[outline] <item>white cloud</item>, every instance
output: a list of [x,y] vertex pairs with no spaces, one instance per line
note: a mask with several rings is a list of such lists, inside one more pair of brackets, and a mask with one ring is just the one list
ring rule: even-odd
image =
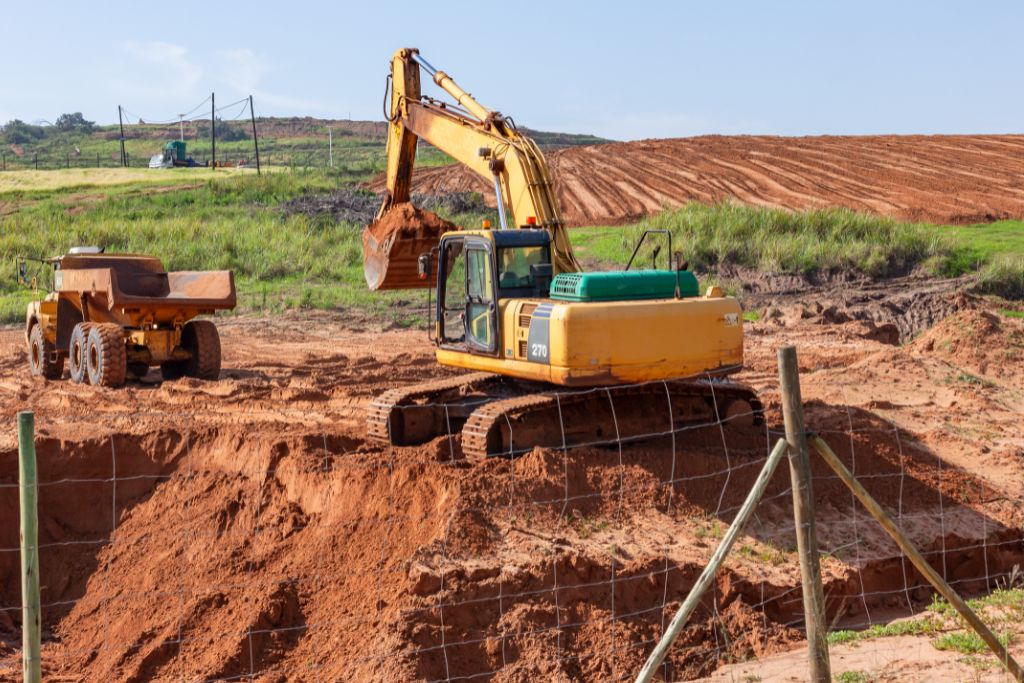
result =
[[[252,94],[255,99],[258,112],[262,114],[288,113],[302,115],[322,115],[331,113],[331,108],[318,101],[282,93],[265,85],[273,74],[273,67],[264,56],[246,47],[229,48],[197,53],[184,46],[162,41],[128,41],[120,45],[127,59],[113,85],[118,98],[128,93],[126,108],[130,113],[140,109],[143,115],[155,116],[159,119],[173,120],[184,104],[190,104],[203,98],[212,90],[217,92],[218,106]],[[232,112],[224,111],[222,115],[231,116]]]
[[216,55],[222,62],[220,79],[240,93],[252,92],[257,89],[263,77],[268,70],[268,66],[264,59],[248,48],[238,48],[234,49],[217,51]]
[[310,99],[267,91],[261,87],[271,69],[267,61],[260,55],[248,48],[236,48],[228,50],[220,50],[216,54],[218,61],[216,68],[219,74],[218,79],[236,91],[237,96],[253,95],[254,99],[258,100],[260,109],[264,111],[276,109],[282,109],[310,115],[326,113],[328,109],[324,104]]
[[188,49],[182,46],[160,41],[150,41],[146,42],[128,41],[123,44],[123,48],[134,61],[133,65],[140,74],[142,82],[147,83],[146,89],[158,88],[164,92],[186,95],[192,95],[204,76],[204,68],[189,59]]

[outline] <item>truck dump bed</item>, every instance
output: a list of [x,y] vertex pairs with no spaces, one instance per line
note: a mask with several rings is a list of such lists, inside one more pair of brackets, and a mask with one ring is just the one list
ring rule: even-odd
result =
[[63,298],[72,302],[79,308],[87,307],[89,320],[104,320],[134,327],[141,322],[167,323],[177,320],[186,320],[202,313],[235,308],[236,292],[232,271],[195,271],[165,272],[160,260],[149,256],[90,254],[63,256],[55,273],[55,289]]

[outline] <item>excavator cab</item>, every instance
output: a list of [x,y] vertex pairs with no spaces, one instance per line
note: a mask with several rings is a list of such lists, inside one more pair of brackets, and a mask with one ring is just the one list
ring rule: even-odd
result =
[[[500,301],[514,299],[540,299],[548,297],[552,274],[549,233],[541,229],[521,229],[448,233],[442,237],[436,253],[438,266],[436,276],[437,299],[435,311],[437,342],[442,348],[490,356],[499,356],[500,324]],[[421,272],[429,273],[429,255],[420,258]]]

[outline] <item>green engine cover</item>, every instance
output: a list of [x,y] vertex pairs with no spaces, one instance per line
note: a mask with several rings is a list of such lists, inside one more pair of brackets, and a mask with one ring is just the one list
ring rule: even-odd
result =
[[691,271],[645,270],[629,271],[563,273],[558,275],[553,279],[550,289],[551,298],[557,300],[581,302],[592,301],[619,301],[673,298],[678,284],[681,297],[692,297],[699,296],[699,283]]
[[186,161],[186,143],[182,141],[168,141],[165,146],[165,152],[170,152],[173,158],[179,161]]

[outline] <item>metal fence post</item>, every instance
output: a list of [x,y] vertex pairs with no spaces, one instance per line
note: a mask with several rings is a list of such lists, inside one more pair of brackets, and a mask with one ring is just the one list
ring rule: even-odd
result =
[[830,683],[831,679],[823,594],[815,522],[815,514],[808,447],[805,429],[796,350],[793,345],[778,349],[779,374],[786,439],[789,445],[789,458],[798,551],[800,558],[803,600],[808,643],[810,680],[816,683]]
[[39,683],[41,679],[41,617],[40,600],[37,504],[38,485],[34,436],[34,412],[18,412],[21,550],[22,623],[23,639],[23,680],[27,683]]

